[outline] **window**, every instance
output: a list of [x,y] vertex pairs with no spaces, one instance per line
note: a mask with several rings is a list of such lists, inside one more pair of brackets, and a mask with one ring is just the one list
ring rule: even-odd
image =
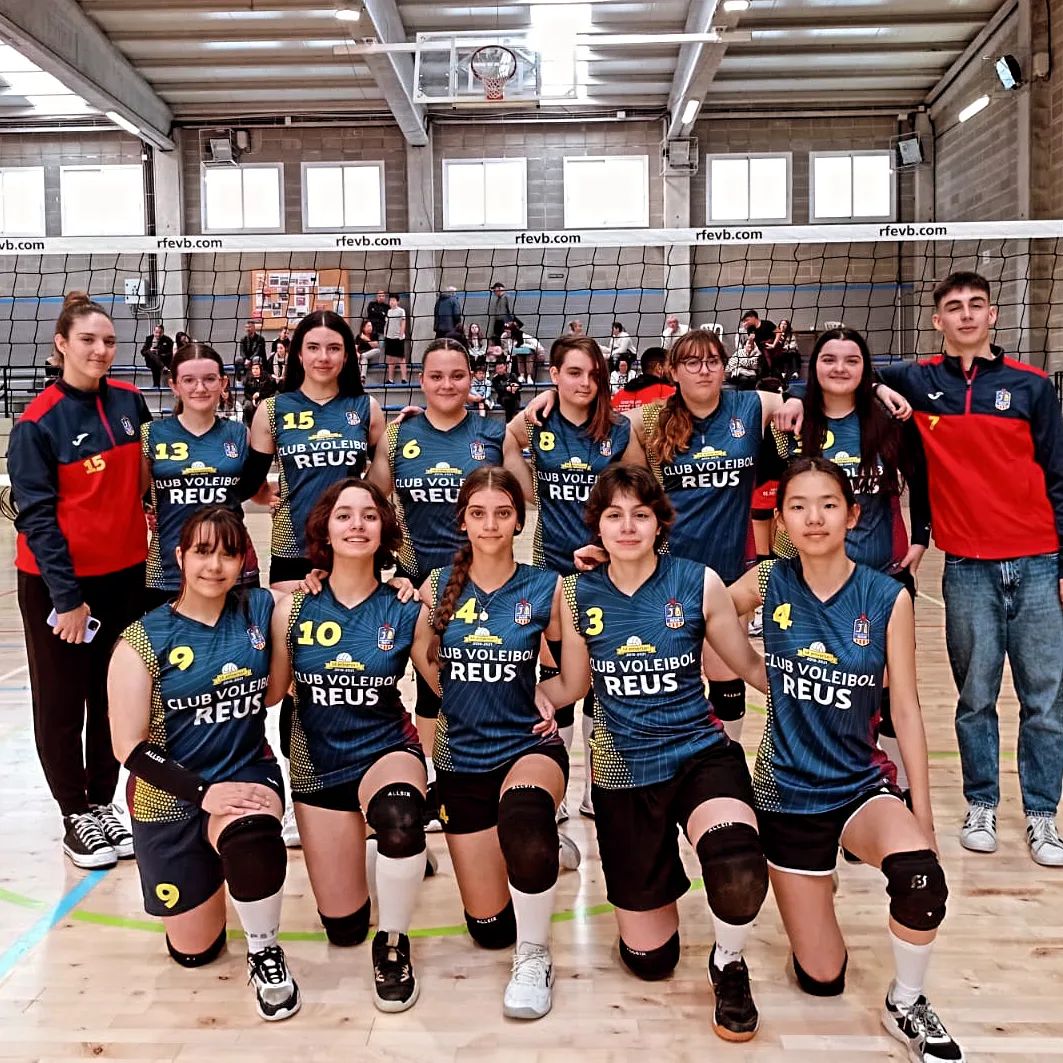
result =
[[843,152],[812,153],[810,157],[811,167],[811,220],[865,220],[892,219],[894,215],[895,183],[891,152],[884,151],[855,153]]
[[524,158],[443,161],[443,229],[489,229],[525,228],[527,221],[527,164]]
[[144,235],[145,231],[145,211],[142,167],[138,165],[66,166],[60,170],[60,190],[62,233],[66,236]]
[[44,171],[42,167],[0,169],[0,232],[22,236],[45,236],[45,216]]
[[384,164],[379,162],[334,164],[303,163],[303,230],[380,229],[384,228]]
[[791,221],[790,187],[791,155],[787,153],[764,155],[708,155],[707,184],[708,222],[753,221],[787,223]]
[[648,156],[588,157],[565,157],[564,162],[564,224],[566,228],[604,228],[645,227],[649,225]]
[[203,167],[203,231],[209,232],[260,231],[284,232],[282,200],[282,164],[253,164],[247,166]]

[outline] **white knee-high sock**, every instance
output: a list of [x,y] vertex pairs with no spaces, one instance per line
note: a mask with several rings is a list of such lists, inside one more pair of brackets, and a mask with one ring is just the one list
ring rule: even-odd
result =
[[434,764],[434,758],[430,755],[426,755],[426,763],[427,785],[432,785],[436,780],[436,770]]
[[531,894],[523,893],[510,884],[509,888],[514,908],[517,930],[517,945],[526,942],[548,947],[551,939],[551,919],[554,907],[556,883],[541,893]]
[[365,856],[366,878],[371,907],[372,916],[376,917],[378,927],[379,925],[379,915],[377,881],[378,845],[376,835],[366,838]]
[[416,855],[398,858],[378,855],[376,865],[378,911],[377,926],[379,931],[392,931],[404,934],[408,932],[419,889],[424,877],[427,849]]
[[249,952],[255,953],[277,944],[283,898],[283,888],[271,896],[255,901],[240,901],[230,898],[245,934]]
[[889,996],[894,1003],[906,1006],[913,1005],[923,991],[927,972],[932,954],[933,943],[918,945],[902,940],[891,930],[889,935],[895,966],[895,980]]
[[712,912],[712,918],[715,934],[715,949],[713,953],[713,965],[721,971],[727,964],[741,960],[744,948],[753,928],[753,922],[741,925],[730,924],[723,921]]

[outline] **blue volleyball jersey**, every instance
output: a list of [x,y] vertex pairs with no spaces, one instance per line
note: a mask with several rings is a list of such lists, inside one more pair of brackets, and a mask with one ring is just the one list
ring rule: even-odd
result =
[[703,608],[705,565],[663,553],[653,575],[630,596],[615,588],[604,565],[596,571],[565,577],[565,600],[588,647],[595,699],[594,729],[591,743],[594,784],[611,789],[640,787],[670,780],[691,757],[727,739],[706,697],[701,664],[705,627]]
[[[151,478],[149,492],[158,525],[149,545],[145,584],[150,588],[174,591],[179,590],[181,577],[175,554],[183,525],[198,510],[209,505],[225,505],[243,519],[243,510],[235,489],[249,448],[247,428],[240,422],[219,418],[210,430],[199,436],[188,431],[175,415],[143,425],[141,430],[142,452],[150,464]],[[259,575],[253,546],[245,565],[244,582],[257,584]]]
[[[434,749],[435,765],[441,770],[474,773],[488,772],[546,743],[559,743],[557,736],[545,739],[531,731],[541,718],[533,702],[540,640],[549,623],[558,574],[520,563],[514,575],[501,587],[487,595],[467,579],[458,596],[456,609],[442,636],[440,650],[442,697]],[[448,583],[450,567],[429,574],[433,610]]]
[[[271,755],[266,742],[264,700],[268,683],[270,652],[270,626],[274,602],[269,590],[254,588],[231,593],[216,624],[210,626],[182,615],[166,603],[127,627],[121,637],[137,652],[151,676],[151,699],[148,740],[166,750],[171,758],[209,782],[225,781],[250,764]],[[131,814],[142,822],[178,821],[196,813],[196,807],[136,777]]]
[[382,585],[367,599],[350,610],[337,601],[327,584],[318,596],[295,593],[286,639],[295,681],[295,708],[291,744],[291,784],[293,793],[307,793],[360,779],[382,752],[417,744],[417,732],[400,699],[398,685],[407,667],[420,605],[416,600],[402,604],[392,588]]
[[663,404],[655,403],[641,408],[651,469],[667,493],[677,513],[667,546],[670,552],[711,567],[728,584],[737,579],[744,570],[752,497],[755,485],[757,456],[762,442],[762,406],[757,392],[723,390],[716,410],[706,418],[694,419],[691,443],[670,462],[661,464],[653,442]]
[[533,564],[566,575],[574,573],[573,553],[592,539],[583,520],[586,501],[600,474],[613,462],[621,460],[629,442],[631,423],[624,417],[612,426],[608,438],[601,442],[594,441],[586,433],[587,424],[575,425],[562,416],[556,403],[541,427],[528,423],[531,464],[538,517],[533,546]]
[[387,444],[403,541],[398,558],[402,571],[418,584],[433,568],[449,565],[464,540],[458,528],[455,514],[459,491],[466,478],[481,465],[501,466],[505,424],[469,413],[460,423],[448,430],[436,429],[424,414],[387,427]]
[[821,602],[804,583],[799,559],[762,562],[758,570],[763,598],[765,658],[769,683],[767,720],[754,771],[754,792],[759,810],[806,814],[838,809],[887,778],[892,766],[875,743],[874,725],[880,711],[888,625],[898,594],[905,592],[892,577],[858,564],[846,584],[827,602]]
[[348,476],[362,476],[367,462],[371,412],[369,396],[337,396],[323,404],[312,401],[300,390],[270,396],[265,401],[271,435],[274,441],[280,469],[279,484],[279,505],[273,517],[271,550],[274,556],[286,558],[304,557],[306,552],[305,537],[306,520],[315,502],[330,485]]

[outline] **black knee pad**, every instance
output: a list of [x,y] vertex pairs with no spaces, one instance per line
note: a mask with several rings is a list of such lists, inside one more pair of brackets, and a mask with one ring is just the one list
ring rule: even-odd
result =
[[416,787],[408,783],[393,783],[385,786],[375,793],[368,803],[365,819],[376,835],[379,855],[390,858],[412,857],[424,852],[426,847],[424,827],[425,799]]
[[499,801],[497,830],[499,842],[506,864],[509,881],[519,892],[533,894],[542,893],[556,883],[559,871],[559,844],[554,800],[547,791],[537,786],[515,786],[506,790]]
[[629,970],[642,980],[651,981],[661,980],[669,976],[677,966],[680,956],[680,937],[678,929],[667,942],[657,948],[643,951],[630,948],[621,937],[619,941],[619,953],[622,961]]
[[715,716],[722,721],[734,721],[744,717],[746,709],[746,686],[743,680],[737,678],[730,680],[709,680],[709,697]]
[[466,924],[470,935],[477,944],[484,948],[494,950],[512,947],[516,942],[517,929],[513,905],[511,900],[497,915],[485,918],[477,918],[465,913]]
[[278,723],[280,750],[284,757],[290,759],[291,755],[291,742],[295,711],[294,696],[290,693],[286,693],[282,699],[281,703]]
[[878,731],[880,736],[892,738],[896,738],[896,734],[893,723],[891,711],[889,687],[885,687],[881,692],[880,709],[880,717]]
[[794,973],[799,987],[807,994],[818,997],[829,997],[841,995],[844,991],[848,957],[846,953],[840,973],[834,978],[828,981],[821,981],[814,978],[805,971],[799,963],[795,954],[791,955]]
[[890,898],[890,914],[898,924],[914,931],[931,931],[939,927],[945,916],[948,891],[944,874],[937,857],[930,849],[889,854],[883,859],[881,869],[887,879],[887,891]]
[[166,944],[170,955],[176,963],[185,968],[195,968],[204,966],[215,960],[225,948],[227,937],[226,929],[223,927],[216,940],[203,952],[191,954],[181,952],[175,949],[168,935],[166,937]]
[[367,899],[363,906],[350,915],[339,917],[330,917],[317,912],[329,942],[338,947],[352,947],[361,944],[367,938],[370,921],[371,902]]
[[[440,696],[419,673],[415,671],[416,692],[415,716],[419,719],[436,719],[439,714],[441,703]],[[431,751],[427,750],[428,754],[431,755]]]
[[728,822],[709,829],[698,840],[696,850],[702,869],[706,895],[712,912],[722,921],[735,925],[744,925],[753,921],[765,899],[768,887],[767,864],[757,831],[749,824]]
[[217,848],[222,864],[224,877],[231,897],[235,900],[249,902],[263,899],[277,893],[283,886],[286,874],[287,852],[281,836],[281,822],[271,815],[257,814],[237,819],[225,827],[217,840]]

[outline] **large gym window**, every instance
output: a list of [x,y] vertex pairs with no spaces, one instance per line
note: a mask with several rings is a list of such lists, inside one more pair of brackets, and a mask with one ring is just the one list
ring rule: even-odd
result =
[[204,232],[284,232],[283,199],[283,177],[281,164],[251,164],[237,166],[203,167],[202,223]]
[[472,160],[444,160],[442,164],[443,194],[443,228],[449,230],[502,229],[519,229],[527,226],[527,160],[523,158]]
[[98,236],[141,235],[145,233],[145,210],[142,166],[138,164],[126,165],[80,166],[62,166],[60,172],[60,193],[62,234],[66,236]]
[[649,198],[648,155],[631,156],[565,157],[564,162],[564,228],[608,228],[647,227],[649,223]]
[[346,229],[384,229],[385,210],[384,199],[384,162],[332,163],[304,163],[302,165],[303,187],[303,231],[334,231]]
[[892,220],[895,216],[895,178],[892,153],[888,151],[863,152],[820,152],[810,154],[810,221],[831,221]]
[[21,236],[45,236],[45,217],[44,167],[17,167],[0,169],[0,232]]
[[788,224],[791,220],[791,155],[786,153],[747,155],[741,154],[713,155],[707,156],[707,219],[709,223],[732,222],[767,222]]

